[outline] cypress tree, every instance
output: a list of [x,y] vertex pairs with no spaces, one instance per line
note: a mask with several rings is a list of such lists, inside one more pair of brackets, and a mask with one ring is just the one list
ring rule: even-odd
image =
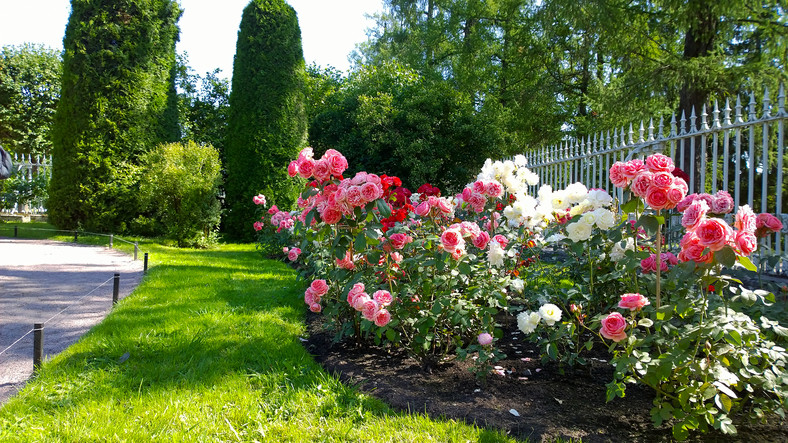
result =
[[122,232],[139,211],[136,176],[140,156],[159,143],[177,141],[179,137],[174,77],[175,67],[175,46],[179,33],[177,22],[182,12],[174,0],[71,0],[72,10],[65,33],[61,96],[53,125],[53,171],[50,186],[48,209],[50,221],[60,228],[71,229],[81,227],[92,230]]
[[287,165],[306,143],[306,121],[303,90],[305,71],[299,26],[295,11],[282,0],[252,0],[243,11],[234,62],[227,137],[225,142],[226,162],[226,211],[224,229],[229,238],[249,241],[252,237],[252,224],[255,220],[255,208],[251,198],[260,192],[266,195],[270,204],[276,204],[282,209],[291,209],[297,197],[297,182],[287,176]]

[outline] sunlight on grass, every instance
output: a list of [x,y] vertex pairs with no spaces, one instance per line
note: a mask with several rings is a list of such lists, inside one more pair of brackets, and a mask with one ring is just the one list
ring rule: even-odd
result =
[[[213,250],[183,250],[141,240],[140,247],[151,255],[151,269],[134,293],[120,302],[108,317],[67,350],[47,362],[26,388],[0,409],[0,441],[403,441],[470,441],[493,442],[514,441],[500,433],[453,421],[394,412],[381,402],[344,385],[321,369],[298,340],[305,333],[302,288],[293,271],[283,263],[261,259],[253,245],[225,245]],[[9,236],[9,225],[0,224],[0,236]],[[36,231],[37,238],[53,238]]]

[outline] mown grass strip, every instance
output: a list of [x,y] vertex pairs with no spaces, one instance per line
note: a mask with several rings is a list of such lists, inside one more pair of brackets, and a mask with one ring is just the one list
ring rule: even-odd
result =
[[[145,241],[141,246],[155,258],[147,276],[131,296],[121,301],[107,318],[66,351],[44,363],[43,368],[21,392],[0,409],[0,441],[421,441],[513,441],[504,434],[453,421],[395,412],[381,402],[344,385],[321,369],[304,349],[299,339],[305,332],[302,287],[292,270],[278,261],[262,260],[253,245],[225,245],[211,251],[183,250]],[[0,225],[0,236],[8,236],[8,226]]]

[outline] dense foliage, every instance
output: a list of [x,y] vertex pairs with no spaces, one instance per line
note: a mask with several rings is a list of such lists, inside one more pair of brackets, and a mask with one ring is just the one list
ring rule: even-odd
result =
[[78,226],[97,231],[123,231],[140,210],[136,196],[134,170],[141,155],[161,142],[176,141],[179,137],[177,106],[174,86],[175,46],[179,31],[176,23],[182,12],[173,0],[109,1],[73,0],[71,13],[65,34],[61,98],[56,111],[53,129],[53,172],[50,187],[48,210],[51,222],[61,228],[74,228]]
[[0,51],[0,144],[11,153],[30,155],[35,157],[51,154],[51,140],[50,133],[56,108],[60,94],[61,72],[60,54],[56,51],[40,46],[27,44],[20,46],[5,46]]
[[255,217],[255,209],[249,197],[263,191],[273,203],[285,208],[292,207],[297,196],[297,184],[287,179],[285,171],[276,165],[286,164],[306,143],[306,123],[303,92],[305,73],[300,31],[295,11],[282,0],[252,0],[244,10],[241,22],[235,55],[225,151],[227,177],[226,186],[226,213],[223,229],[231,239],[251,239],[249,228]]
[[180,247],[205,247],[215,243],[220,217],[219,187],[221,182],[221,165],[218,152],[211,145],[199,145],[192,141],[187,142],[163,144],[141,156],[141,168],[140,195],[143,208],[152,215],[138,219],[141,224],[150,224],[154,234],[161,233],[176,241]]
[[385,172],[399,177],[406,186],[416,187],[420,184],[428,182],[445,189],[459,189],[472,178],[486,158],[499,155],[507,144],[495,113],[476,109],[470,96],[454,89],[449,84],[419,76],[415,71],[395,63],[385,63],[380,66],[363,67],[339,84],[328,74],[310,90],[315,99],[324,101],[319,105],[323,112],[315,112],[310,123],[310,144],[320,153],[333,146],[346,156],[353,172],[362,170],[381,174]]

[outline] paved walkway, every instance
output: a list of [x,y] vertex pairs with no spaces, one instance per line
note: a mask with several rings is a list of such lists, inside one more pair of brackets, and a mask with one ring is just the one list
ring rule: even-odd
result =
[[52,241],[0,238],[0,353],[21,337],[26,336],[0,355],[0,405],[21,389],[33,371],[33,334],[24,335],[32,329],[34,323],[46,322],[44,328],[44,359],[52,357],[74,343],[93,326],[101,321],[111,310],[114,272],[120,274],[120,299],[132,292],[142,279],[143,262],[113,249]]

